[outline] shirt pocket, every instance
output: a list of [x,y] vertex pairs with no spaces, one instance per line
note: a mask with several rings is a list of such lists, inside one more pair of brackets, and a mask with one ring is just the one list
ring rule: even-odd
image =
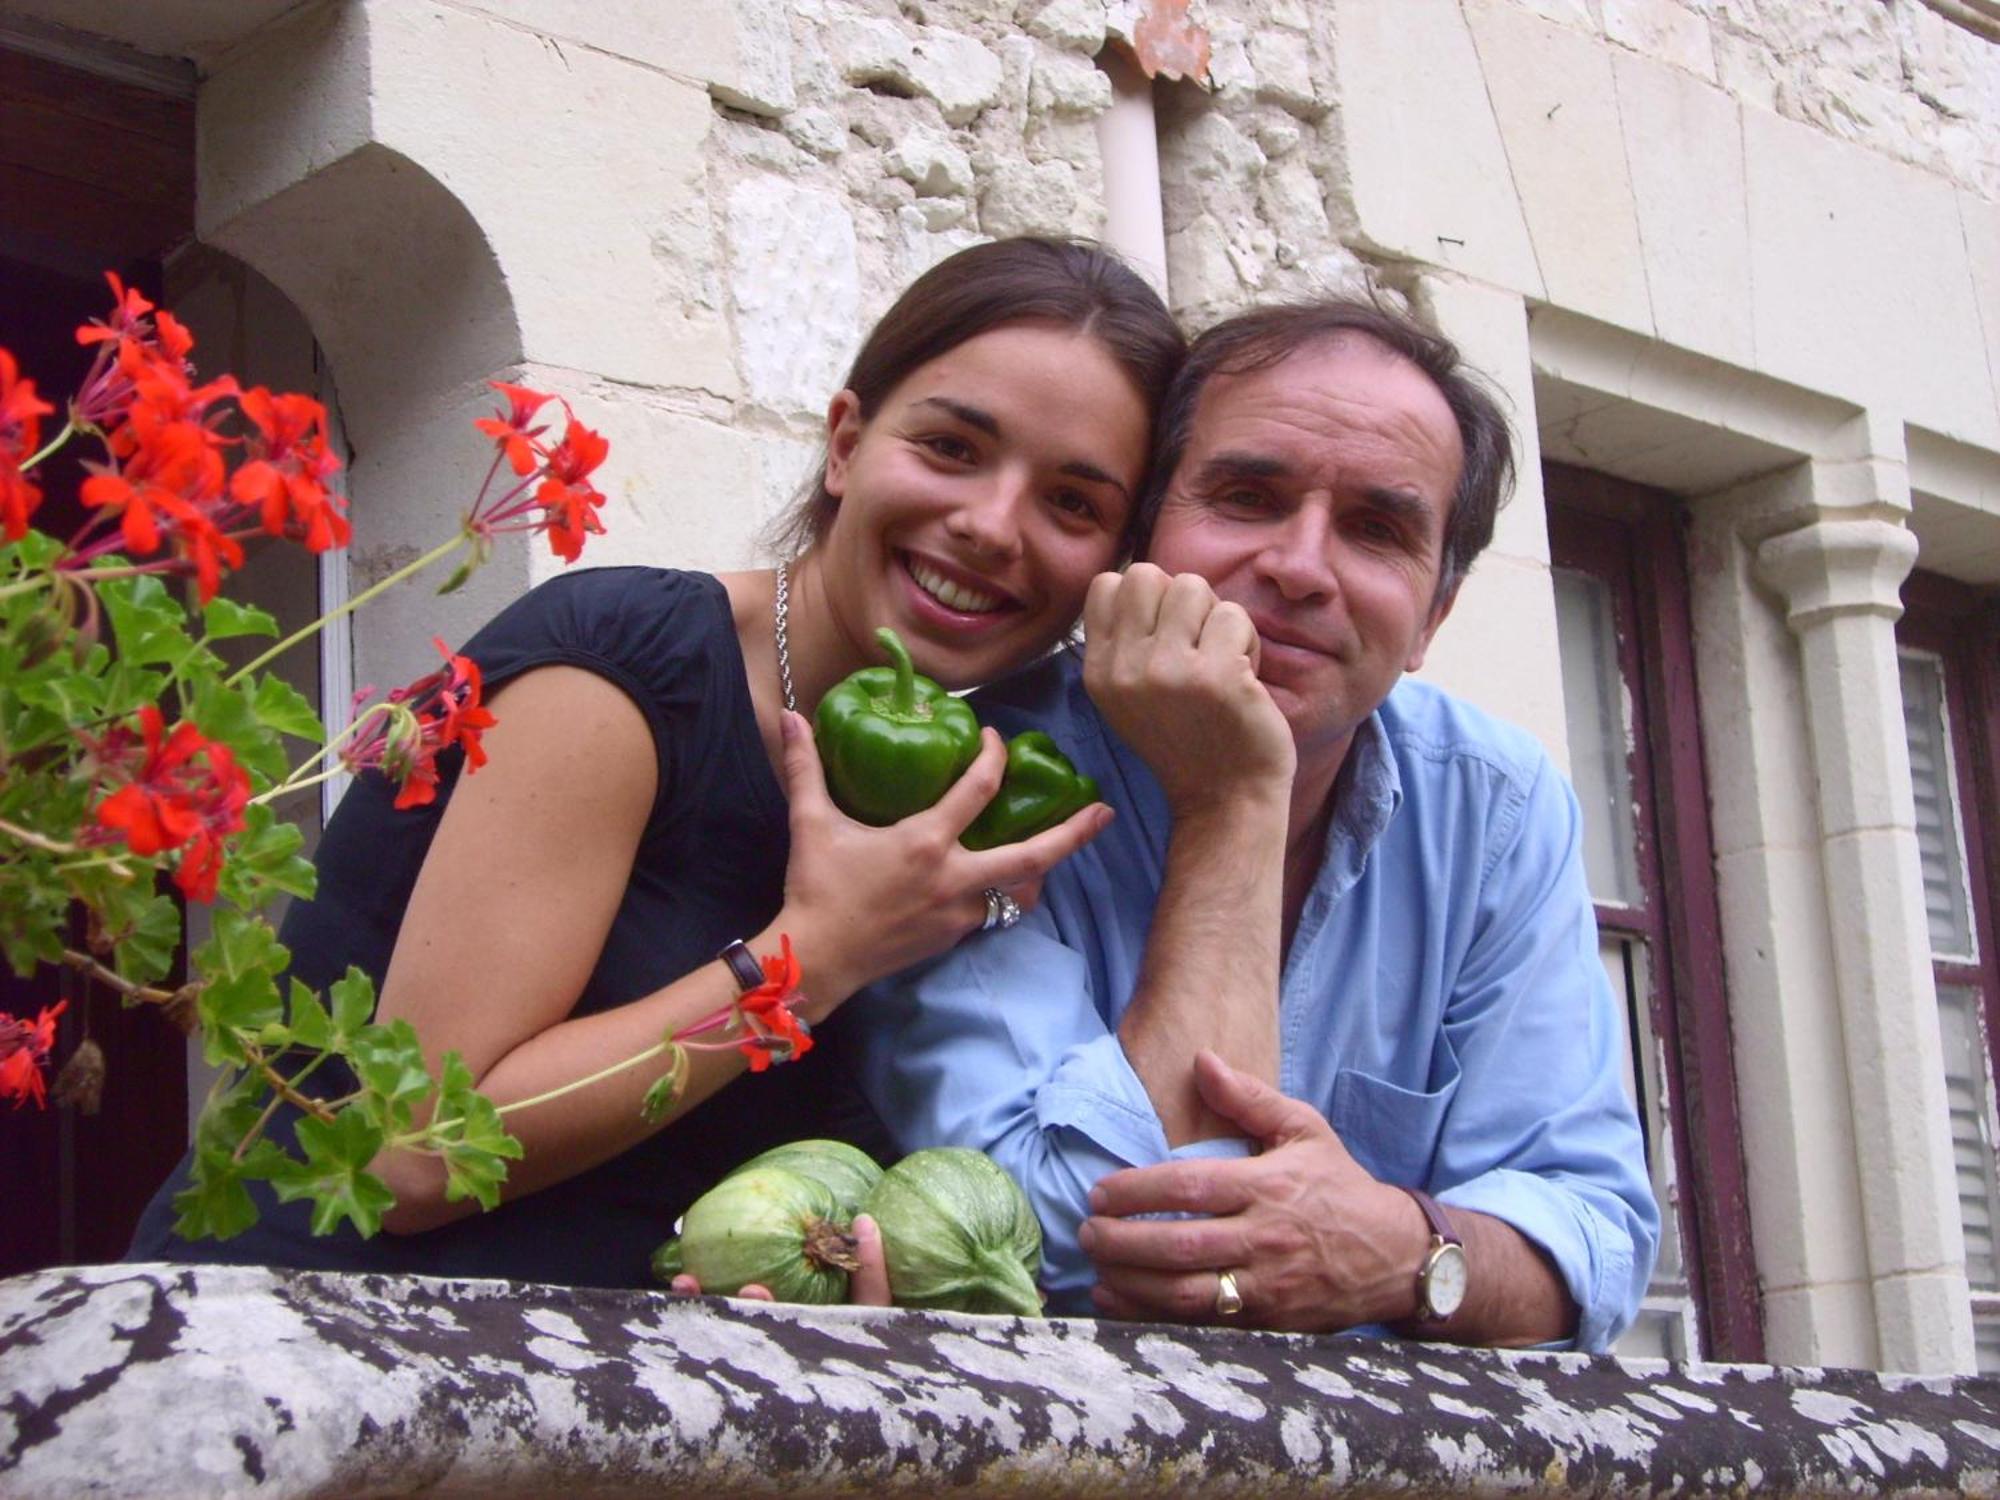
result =
[[1350,1067],[1339,1070],[1335,1080],[1331,1122],[1352,1155],[1372,1175],[1387,1183],[1420,1187],[1428,1185],[1446,1117],[1462,1080],[1455,1060],[1447,1058],[1448,1073],[1439,1089],[1416,1092]]

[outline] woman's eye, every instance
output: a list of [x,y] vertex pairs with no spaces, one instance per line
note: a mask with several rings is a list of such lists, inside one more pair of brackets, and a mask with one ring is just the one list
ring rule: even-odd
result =
[[949,434],[937,434],[922,440],[923,446],[936,455],[954,463],[969,463],[977,456],[970,442],[960,437]]
[[1058,509],[1082,519],[1095,520],[1097,516],[1096,508],[1087,495],[1073,489],[1060,489],[1051,493],[1050,502]]

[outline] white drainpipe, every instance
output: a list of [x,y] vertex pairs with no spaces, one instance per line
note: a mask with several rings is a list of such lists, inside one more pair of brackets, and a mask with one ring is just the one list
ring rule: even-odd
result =
[[1107,46],[1097,57],[1098,66],[1109,76],[1113,89],[1113,105],[1097,117],[1097,132],[1102,162],[1106,208],[1105,243],[1136,268],[1169,302],[1158,148],[1152,82],[1121,47]]

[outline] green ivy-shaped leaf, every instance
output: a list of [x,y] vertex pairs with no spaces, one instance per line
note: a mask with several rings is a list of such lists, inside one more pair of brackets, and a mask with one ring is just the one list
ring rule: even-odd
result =
[[348,1056],[363,1093],[356,1106],[384,1133],[399,1133],[409,1127],[413,1105],[432,1092],[432,1080],[425,1065],[416,1032],[408,1020],[400,1018],[390,1023],[366,1025],[354,1033]]
[[366,1169],[383,1144],[383,1133],[358,1108],[342,1109],[330,1124],[309,1117],[300,1119],[295,1133],[306,1160],[288,1162],[272,1174],[272,1184],[281,1201],[312,1199],[311,1231],[318,1236],[332,1234],[344,1218],[366,1239],[379,1231],[382,1214],[395,1203],[386,1185]]
[[316,1052],[329,1051],[333,1040],[333,1024],[328,1011],[311,988],[295,977],[291,980],[288,1014],[288,1020],[292,1037],[298,1047]]
[[258,1217],[256,1205],[242,1185],[247,1180],[271,1177],[287,1160],[283,1151],[267,1138],[260,1137],[245,1147],[244,1141],[259,1126],[270,1089],[258,1075],[238,1073],[212,1092],[196,1123],[189,1187],[175,1196],[174,1205],[178,1213],[175,1230],[181,1237],[226,1239],[253,1225]]
[[447,1172],[446,1200],[453,1203],[472,1196],[488,1211],[498,1205],[500,1188],[507,1176],[506,1161],[522,1157],[522,1145],[507,1132],[493,1103],[475,1091],[473,1076],[455,1050],[444,1057],[439,1100],[434,1116],[434,1143],[441,1152]]
[[253,710],[259,723],[280,733],[322,744],[326,736],[321,720],[307,699],[289,683],[274,673],[258,677],[252,701]]
[[267,611],[217,595],[204,608],[206,639],[211,641],[249,636],[277,638],[280,630],[276,618]]
[[99,585],[97,590],[111,624],[119,659],[133,665],[167,664],[174,667],[189,660],[200,649],[187,630],[186,614],[156,576],[144,575],[132,578],[112,580]]
[[372,979],[357,966],[350,965],[343,978],[329,987],[336,1044],[342,1050],[350,1050],[354,1036],[369,1024],[375,1008],[375,991]]
[[112,968],[128,981],[149,986],[164,978],[170,971],[182,937],[183,924],[180,909],[171,897],[159,891],[150,876],[137,881],[122,882],[106,877],[81,894],[97,912],[105,935],[113,944]]
[[197,1157],[190,1168],[190,1185],[174,1196],[173,1205],[177,1213],[174,1230],[182,1239],[228,1240],[255,1224],[259,1217],[257,1207],[243,1184],[244,1175],[237,1164],[226,1155],[218,1158]]
[[251,693],[215,678],[202,682],[195,691],[192,716],[203,736],[228,743],[241,765],[264,778],[266,786],[282,779],[289,767],[279,735],[261,722]]
[[64,948],[60,937],[69,898],[57,880],[37,877],[36,864],[47,864],[46,860],[26,860],[0,868],[0,948],[15,976],[30,979],[42,965],[59,962]]
[[303,833],[293,824],[281,821],[271,804],[255,804],[245,810],[245,828],[232,839],[224,868],[217,887],[220,899],[246,909],[260,907],[281,893],[310,898],[316,889],[316,869],[298,853],[304,842]]
[[291,957],[265,920],[225,908],[215,911],[213,936],[194,954],[194,965],[205,981],[197,1005],[204,1032],[205,1054],[213,1065],[246,1060],[236,1034],[239,1030],[255,1034],[284,1017],[276,979]]

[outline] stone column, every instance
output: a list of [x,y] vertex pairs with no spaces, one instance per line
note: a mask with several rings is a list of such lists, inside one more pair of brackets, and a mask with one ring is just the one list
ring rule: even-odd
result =
[[1941,1050],[1900,697],[1894,625],[1901,612],[1898,590],[1916,559],[1917,539],[1900,523],[1909,501],[1898,442],[1894,457],[1879,456],[1886,444],[1870,442],[1868,456],[1850,462],[1815,462],[1807,466],[1812,513],[1806,524],[1765,537],[1756,547],[1757,575],[1781,596],[1800,651],[1800,671],[1817,793],[1818,837],[1880,1358],[1886,1369],[1912,1371],[1972,1370],[1974,1355],[1944,1093]]

